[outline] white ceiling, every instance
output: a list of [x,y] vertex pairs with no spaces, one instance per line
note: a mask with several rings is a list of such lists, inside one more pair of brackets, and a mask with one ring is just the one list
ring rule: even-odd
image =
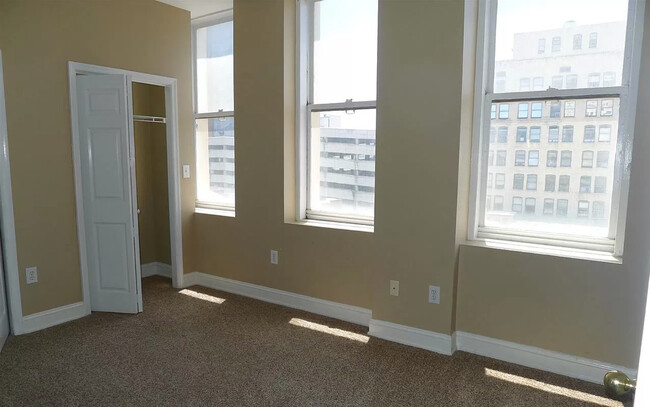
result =
[[232,8],[233,0],[157,0],[157,1],[190,11],[192,19]]

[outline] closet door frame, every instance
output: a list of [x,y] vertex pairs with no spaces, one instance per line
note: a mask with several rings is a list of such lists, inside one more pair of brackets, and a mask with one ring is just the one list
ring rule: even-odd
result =
[[[83,193],[81,182],[81,158],[77,112],[78,107],[77,100],[76,79],[77,75],[123,74],[130,78],[129,81],[165,87],[166,130],[170,233],[171,247],[172,285],[176,288],[183,287],[182,221],[181,214],[181,190],[180,186],[181,170],[179,151],[177,79],[173,78],[126,70],[81,63],[70,61],[68,65],[68,72],[71,120],[77,225],[82,283],[83,301],[87,315],[91,312],[87,262],[87,256],[84,220]],[[135,167],[133,162],[129,167],[130,171],[129,177],[135,177]],[[137,205],[133,205],[133,218],[137,220]],[[133,131],[130,131],[130,142],[133,142]],[[131,88],[126,90],[131,93]]]

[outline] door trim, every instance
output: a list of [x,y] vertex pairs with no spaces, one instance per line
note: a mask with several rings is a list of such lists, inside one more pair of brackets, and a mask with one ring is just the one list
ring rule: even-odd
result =
[[8,138],[2,60],[2,54],[0,50],[0,208],[0,215],[3,240],[5,279],[9,320],[12,333],[16,335],[24,333],[18,261],[17,256],[17,247],[15,231],[14,215],[10,168]]
[[[183,286],[182,222],[181,213],[180,168],[178,129],[178,110],[177,79],[115,68],[93,65],[70,61],[68,65],[68,74],[70,105],[73,155],[77,227],[83,296],[83,301],[88,315],[91,311],[85,231],[81,165],[81,158],[77,112],[78,112],[76,78],[78,74],[122,74],[128,76],[131,81],[165,87],[167,156],[168,180],[172,275],[172,282],[174,287],[178,288]],[[134,219],[137,219],[137,207],[133,206]],[[129,144],[133,139],[133,131],[129,135]],[[134,175],[130,166],[129,177]],[[135,249],[139,251],[138,245]]]

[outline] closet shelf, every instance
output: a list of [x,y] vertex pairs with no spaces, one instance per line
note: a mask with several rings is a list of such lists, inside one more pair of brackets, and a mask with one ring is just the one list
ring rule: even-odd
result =
[[151,116],[143,115],[134,115],[133,118],[134,121],[142,122],[157,123],[166,123],[166,118],[164,117]]

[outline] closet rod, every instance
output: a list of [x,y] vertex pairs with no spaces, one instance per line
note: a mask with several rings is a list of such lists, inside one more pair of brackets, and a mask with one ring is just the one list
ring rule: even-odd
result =
[[157,123],[166,123],[166,118],[164,117],[151,116],[143,115],[134,115],[133,118],[134,121],[142,122]]

